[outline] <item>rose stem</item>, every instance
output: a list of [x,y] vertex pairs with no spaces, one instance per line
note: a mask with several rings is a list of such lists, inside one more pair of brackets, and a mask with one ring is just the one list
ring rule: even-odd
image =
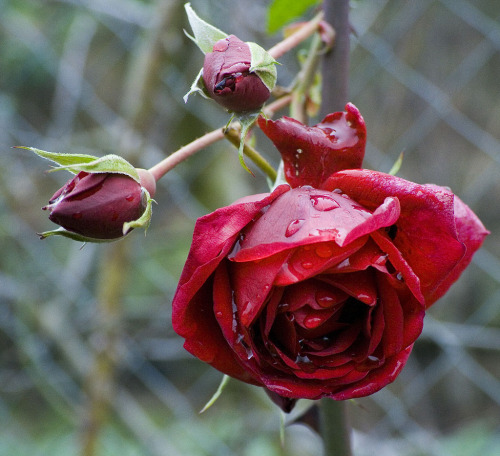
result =
[[276,59],[280,57],[290,50],[294,48],[299,44],[317,31],[319,23],[323,20],[324,12],[320,12],[312,19],[294,33],[277,44],[268,50],[268,52],[272,57]]
[[[224,128],[218,128],[185,145],[149,169],[156,181],[157,181],[169,171],[176,167],[181,162],[208,146],[224,138]],[[290,103],[292,97],[287,95],[270,104],[264,108],[264,113],[269,116],[281,109],[285,106]],[[267,169],[271,165],[267,164],[266,169],[262,169],[265,174],[268,174]],[[229,129],[235,128],[237,123],[230,125]],[[255,154],[259,156],[262,161],[266,161],[257,153],[254,149]]]
[[335,401],[328,398],[321,399],[320,416],[320,430],[323,438],[324,446],[324,456],[351,456],[350,439],[350,427],[346,419],[347,405],[346,401]]
[[[225,136],[221,127],[210,132],[182,147],[149,169],[156,181],[157,181],[173,168],[186,159],[206,147],[226,137]],[[298,45],[318,30],[318,25],[323,18],[323,12],[319,12],[312,20],[308,22],[294,33],[268,50],[269,54],[274,58],[278,58]],[[289,96],[284,96],[264,108],[265,115],[270,115],[290,103],[291,99]]]
[[[324,0],[323,7],[325,15],[325,20],[331,24],[336,32],[334,45],[331,51],[324,56],[322,64],[322,79],[330,83],[322,85],[322,104],[321,113],[324,117],[328,112],[342,111],[348,100],[349,50],[350,27],[349,18],[349,0]],[[320,426],[321,434],[324,444],[324,456],[351,456],[350,435],[351,431],[347,421],[346,410],[348,404],[344,401],[335,401],[325,397],[320,403]]]

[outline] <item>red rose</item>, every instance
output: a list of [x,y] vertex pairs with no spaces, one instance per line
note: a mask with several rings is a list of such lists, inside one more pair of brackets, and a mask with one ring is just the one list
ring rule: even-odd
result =
[[205,55],[203,70],[203,78],[205,86],[210,96],[218,103],[230,111],[239,112],[258,110],[270,96],[270,91],[255,72],[250,72],[251,64],[251,53],[249,45],[232,34],[226,38],[219,40],[213,47],[213,51]]
[[259,124],[265,133],[269,133],[282,154],[293,188],[283,184],[269,194],[247,197],[201,218],[196,223],[192,246],[173,301],[173,323],[175,331],[185,338],[185,349],[224,373],[249,383],[265,387],[275,399],[288,398],[276,402],[289,409],[296,398],[318,399],[324,396],[339,400],[369,395],[393,381],[402,369],[422,328],[425,309],[437,300],[461,274],[488,233],[473,212],[450,191],[433,185],[420,185],[381,172],[344,168],[360,166],[364,151],[364,124],[356,108],[348,104],[347,112],[330,115],[319,127],[307,127],[289,119]]
[[123,174],[99,173],[90,174],[82,171],[69,181],[53,195],[48,205],[42,209],[50,211],[49,219],[69,231],[89,238],[107,240],[123,237],[123,224],[137,219],[145,212],[147,202],[141,185],[129,176]]

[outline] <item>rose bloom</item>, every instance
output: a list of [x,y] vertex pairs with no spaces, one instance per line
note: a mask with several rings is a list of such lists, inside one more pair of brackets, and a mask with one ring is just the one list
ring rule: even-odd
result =
[[81,171],[53,195],[48,204],[42,209],[50,211],[49,219],[69,231],[89,238],[107,240],[123,237],[123,223],[137,220],[143,214],[146,208],[146,197],[140,184],[127,175],[114,173],[89,173]]
[[259,125],[273,140],[282,154],[291,185],[280,185],[272,193],[249,196],[199,219],[195,226],[192,246],[173,301],[173,323],[175,331],[184,338],[186,350],[224,373],[248,383],[265,387],[278,404],[289,410],[297,398],[317,399],[325,397],[341,400],[372,394],[394,380],[402,369],[422,328],[425,310],[445,293],[466,267],[488,233],[474,213],[448,189],[432,185],[421,185],[377,171],[346,168],[359,166],[364,152],[365,132],[363,119],[353,105],[347,105],[347,112],[332,114],[316,127],[307,127],[291,119],[263,122]]
[[249,71],[251,66],[251,54],[249,46],[234,35],[230,35],[226,38],[220,40],[214,44],[213,51],[205,55],[203,70],[203,78],[205,86],[211,98],[230,111],[239,112],[251,111],[259,109],[271,95],[269,90],[257,74]]

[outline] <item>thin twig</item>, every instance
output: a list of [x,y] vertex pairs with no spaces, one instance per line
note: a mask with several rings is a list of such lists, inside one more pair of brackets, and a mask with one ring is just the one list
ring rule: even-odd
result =
[[[149,169],[156,181],[157,181],[180,163],[204,148],[220,140],[224,139],[224,132],[222,127],[221,127],[206,134],[182,147]],[[285,96],[268,105],[264,110],[265,116],[270,116],[291,102],[291,96]],[[229,129],[238,127],[238,123],[233,123],[227,128]]]
[[319,23],[323,20],[324,15],[323,12],[319,12],[313,19],[309,21],[295,32],[291,35],[268,50],[268,52],[272,57],[276,59],[280,57],[290,50],[294,48],[299,44],[317,31]]

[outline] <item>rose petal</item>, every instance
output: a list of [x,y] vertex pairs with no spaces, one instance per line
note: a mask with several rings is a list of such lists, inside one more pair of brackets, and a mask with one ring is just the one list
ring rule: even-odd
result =
[[421,185],[390,175],[370,170],[347,170],[332,175],[322,186],[326,189],[339,188],[362,205],[370,209],[377,207],[388,197],[397,197],[401,206],[401,215],[396,223],[397,231],[392,242],[408,263],[416,276],[420,279],[420,286],[427,303],[433,302],[433,294],[464,256],[466,248],[458,238],[454,215],[454,195],[444,188]]
[[[245,226],[266,206],[282,193],[289,190],[289,186],[280,186],[272,193],[256,201],[251,201],[247,198],[243,203],[225,207],[198,219],[194,229],[193,242],[172,303],[172,319],[174,331],[186,339],[186,349],[202,359],[206,359],[215,357],[216,346],[208,343],[214,325],[207,325],[197,324],[200,320],[200,307],[213,314],[213,310],[209,308],[212,298],[206,296],[205,288],[210,286],[209,278],[220,263],[233,247],[240,231]],[[208,353],[211,349],[214,353]]]
[[427,306],[429,306],[441,297],[459,277],[471,261],[474,254],[481,246],[485,238],[489,233],[482,223],[472,210],[455,195],[454,200],[454,213],[458,238],[467,248],[465,256],[462,259],[453,269],[450,273],[428,297],[427,302]]
[[242,325],[248,327],[254,322],[261,310],[267,298],[273,284],[275,277],[290,254],[288,250],[258,261],[244,262],[232,262],[231,269],[231,282],[234,293],[234,297],[239,316],[239,320]]
[[230,257],[235,261],[247,261],[265,258],[283,250],[315,243],[333,241],[339,246],[344,246],[367,234],[376,229],[393,225],[399,217],[398,201],[393,198],[384,201],[371,213],[349,198],[340,195],[334,192],[326,192],[308,187],[301,187],[292,189],[278,197],[262,216],[244,231],[244,239],[240,242],[239,249]]
[[320,123],[313,127],[309,127],[292,118],[285,117],[276,121],[267,120],[261,117],[258,122],[261,129],[273,142],[281,154],[284,162],[286,180],[293,187],[308,185],[318,188],[322,182],[332,174],[343,169],[360,168],[363,160],[366,141],[366,130],[364,121],[358,110],[353,104],[349,103],[345,106],[346,112],[338,112],[330,114]]
[[358,271],[347,274],[339,274],[325,275],[321,276],[321,280],[334,286],[360,301],[370,306],[372,306],[376,304],[378,296],[377,288],[371,271]]
[[346,386],[336,392],[327,396],[335,400],[345,400],[370,395],[378,391],[395,380],[404,366],[412,350],[412,345],[401,352],[396,356],[392,357],[383,364],[380,368],[370,371],[366,377],[350,386]]

